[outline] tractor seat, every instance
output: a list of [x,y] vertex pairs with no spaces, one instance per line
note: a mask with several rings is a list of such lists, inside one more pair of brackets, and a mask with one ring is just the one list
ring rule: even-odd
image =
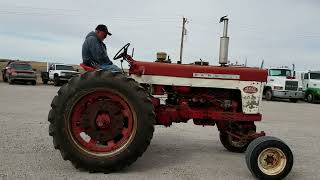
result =
[[95,69],[93,67],[85,65],[86,64],[81,63],[80,66],[86,71],[95,71]]

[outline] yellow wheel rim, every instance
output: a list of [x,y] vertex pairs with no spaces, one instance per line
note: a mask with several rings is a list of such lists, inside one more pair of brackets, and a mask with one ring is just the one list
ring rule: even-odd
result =
[[283,152],[283,151],[278,148],[267,148],[260,153],[258,159],[258,166],[259,168],[264,174],[269,175],[271,176],[280,174],[284,169],[286,166],[287,162],[287,158]]

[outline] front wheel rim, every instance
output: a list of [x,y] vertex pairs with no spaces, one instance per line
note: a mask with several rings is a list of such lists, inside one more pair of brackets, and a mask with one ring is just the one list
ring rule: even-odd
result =
[[259,154],[258,159],[258,166],[261,171],[265,174],[271,176],[277,175],[281,173],[285,169],[287,162],[287,158],[283,151],[278,148],[268,148],[266,149],[265,149]]
[[78,148],[85,152],[95,156],[112,156],[121,152],[129,146],[136,132],[137,126],[135,114],[133,108],[127,103],[127,99],[115,91],[103,89],[104,90],[95,90],[84,95],[79,98],[74,105],[71,112],[71,121],[69,124],[69,131],[72,140]]

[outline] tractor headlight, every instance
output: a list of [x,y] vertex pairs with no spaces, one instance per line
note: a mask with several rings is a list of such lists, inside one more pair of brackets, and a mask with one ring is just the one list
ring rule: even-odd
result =
[[60,73],[60,76],[65,76],[67,74],[64,73]]
[[300,87],[299,86],[298,91],[303,91],[303,89],[304,88]]

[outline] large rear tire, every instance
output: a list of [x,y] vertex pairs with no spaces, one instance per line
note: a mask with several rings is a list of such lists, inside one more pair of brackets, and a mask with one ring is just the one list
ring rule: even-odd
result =
[[91,172],[102,172],[107,173],[119,170],[131,164],[144,153],[150,143],[154,132],[155,116],[152,104],[145,90],[135,81],[120,73],[114,73],[104,71],[88,72],[78,77],[73,78],[58,91],[58,95],[54,97],[48,117],[50,122],[49,133],[53,138],[54,148],[59,149],[64,160],[70,160],[74,166]]
[[288,175],[292,168],[293,164],[293,155],[290,149],[283,141],[279,139],[274,137],[264,136],[265,137],[260,137],[251,142],[248,147],[246,153],[246,163],[251,173],[259,179],[271,180],[275,180],[282,179]]

